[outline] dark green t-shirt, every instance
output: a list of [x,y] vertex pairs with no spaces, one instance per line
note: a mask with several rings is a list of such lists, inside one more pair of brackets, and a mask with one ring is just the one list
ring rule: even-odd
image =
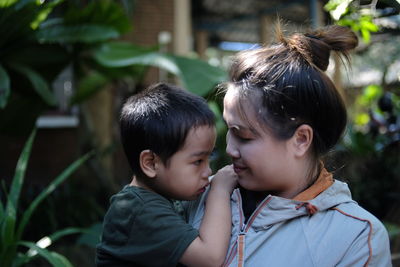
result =
[[104,218],[102,239],[101,243],[97,246],[96,257],[96,266],[176,266],[181,257],[186,249],[198,235],[198,230],[187,224],[183,218],[175,211],[173,202],[153,192],[140,188],[131,186],[127,186],[122,190],[111,198],[111,204]]

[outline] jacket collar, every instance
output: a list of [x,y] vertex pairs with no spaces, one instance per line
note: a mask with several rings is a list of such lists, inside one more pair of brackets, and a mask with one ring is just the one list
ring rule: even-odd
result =
[[[256,208],[257,216],[252,222],[251,227],[256,230],[266,229],[271,225],[305,215],[311,215],[306,205],[301,204],[311,204],[317,208],[317,212],[327,210],[342,203],[348,202],[352,202],[350,191],[346,183],[341,182],[332,178],[332,174],[325,169],[323,169],[315,183],[307,189],[299,194],[293,199],[288,199],[270,195],[266,197],[263,202],[266,205],[262,205],[261,210],[257,209]],[[241,201],[240,193],[237,190],[232,196],[232,201],[238,205]]]
[[332,174],[329,172],[324,168],[320,172],[319,176],[313,185],[312,185],[304,191],[300,193],[296,196],[292,199],[294,200],[299,201],[307,201],[313,199],[332,185],[334,182]]

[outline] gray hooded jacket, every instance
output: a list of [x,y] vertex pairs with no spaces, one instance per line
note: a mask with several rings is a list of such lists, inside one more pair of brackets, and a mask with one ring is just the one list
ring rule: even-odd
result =
[[[352,200],[350,191],[346,183],[335,180],[333,184],[317,196],[306,202],[299,201],[273,196],[266,197],[253,213],[245,225],[239,189],[235,189],[231,197],[232,219],[232,234],[229,248],[224,266],[249,266],[253,267],[264,266],[272,267],[309,266],[321,267],[344,266],[375,266],[379,267],[392,266],[388,234],[382,223],[375,217]],[[186,203],[185,207],[189,222],[195,227],[199,228],[204,212],[204,205],[207,196],[206,192],[199,200]]]

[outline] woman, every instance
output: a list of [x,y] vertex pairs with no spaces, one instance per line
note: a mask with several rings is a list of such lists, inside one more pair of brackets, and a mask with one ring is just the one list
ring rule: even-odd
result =
[[[347,28],[339,26],[331,26],[305,34],[297,33],[288,38],[283,37],[278,28],[279,44],[239,53],[232,64],[224,102],[224,118],[228,127],[226,152],[232,159],[240,187],[233,192],[231,200],[232,210],[232,235],[229,249],[224,266],[391,266],[389,242],[387,231],[379,220],[352,200],[347,184],[334,179],[324,166],[321,158],[337,144],[345,129],[347,118],[345,106],[334,84],[325,73],[329,63],[330,51],[336,51],[348,60],[348,52],[357,46],[357,36]],[[202,217],[204,206],[204,198],[196,203],[190,203],[187,208],[190,223],[198,227]]]

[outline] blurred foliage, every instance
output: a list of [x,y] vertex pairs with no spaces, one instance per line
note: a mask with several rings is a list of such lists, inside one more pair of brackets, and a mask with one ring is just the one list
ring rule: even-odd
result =
[[[53,83],[62,71],[69,68],[73,73],[72,86],[75,90],[70,100],[70,105],[82,105],[100,91],[110,85],[117,88],[120,83],[127,83],[133,90],[130,94],[142,88],[137,88],[149,67],[154,66],[164,69],[179,79],[184,87],[196,94],[204,96],[212,94],[215,85],[226,79],[226,72],[196,58],[178,56],[167,53],[160,53],[158,46],[144,47],[118,40],[130,31],[132,27],[131,17],[135,1],[129,0],[114,1],[110,0],[90,0],[86,1],[74,0],[0,0],[0,87],[0,134],[24,137],[29,134],[39,116],[48,111],[57,111],[58,105]],[[65,231],[56,231],[67,225],[78,225],[83,228],[98,221],[104,213],[103,207],[98,204],[107,202],[111,192],[90,192],[92,197],[87,196],[88,190],[94,190],[88,186],[82,186],[82,181],[74,180],[64,185],[54,194],[40,199],[41,205],[35,208],[38,212],[29,216],[33,221],[22,228],[29,229],[25,233],[13,236],[14,232],[6,230],[10,239],[10,247],[5,243],[0,245],[1,255],[6,258],[0,265],[5,266],[16,259],[20,263],[24,263],[33,258],[16,245],[23,237],[28,236],[34,240],[48,231],[55,231],[59,234],[48,237],[57,239],[63,235],[77,232],[78,228],[69,228]],[[69,261],[65,257],[42,248],[35,242],[17,244],[44,257],[53,264],[60,261],[68,265]],[[24,209],[30,209],[30,201],[35,199],[36,194],[49,188],[26,188],[19,205]],[[98,239],[99,225],[94,225],[79,239],[78,244],[93,245]],[[93,169],[98,169],[98,163],[93,160],[88,164]],[[3,230],[11,225],[7,222],[1,225]],[[87,151],[87,147],[82,147],[77,150]],[[92,175],[93,180],[99,178]],[[51,186],[59,180],[55,179]],[[214,108],[215,113],[220,110]]]
[[226,73],[220,69],[197,59],[156,52],[157,47],[144,47],[115,41],[131,29],[131,22],[123,7],[133,8],[132,3],[125,1],[100,0],[83,2],[58,0],[48,1],[25,0],[21,1],[9,1],[1,0],[0,8],[0,66],[0,131],[12,134],[21,133],[26,135],[35,123],[37,117],[45,111],[56,108],[57,102],[53,92],[52,83],[62,70],[68,67],[72,67],[76,89],[71,104],[78,104],[86,101],[96,93],[115,81],[128,80],[138,82],[142,79],[147,66],[156,66],[164,69],[180,78],[184,87],[197,94],[204,95],[211,91],[216,84],[226,79]]
[[[378,1],[365,2],[350,0],[329,0],[324,9],[329,12],[332,18],[337,24],[350,27],[354,31],[360,34],[366,46],[358,54],[356,59],[362,62],[362,72],[368,69],[374,69],[379,71],[381,75],[380,83],[367,85],[359,92],[355,93],[354,102],[349,106],[350,122],[342,143],[338,147],[337,163],[344,167],[337,168],[337,175],[348,182],[352,191],[353,198],[362,206],[384,221],[392,241],[398,244],[400,224],[397,214],[400,210],[400,161],[400,87],[398,83],[399,77],[395,70],[397,65],[400,61],[399,55],[400,49],[398,42],[399,37],[393,31],[388,39],[383,38],[371,44],[371,35],[379,33],[381,29],[376,25],[374,20],[396,10],[398,15],[398,3],[386,1],[386,11],[377,10]],[[396,77],[389,77],[394,72]]]
[[338,25],[351,27],[350,28],[354,31],[361,34],[363,40],[367,43],[370,41],[371,33],[376,32],[380,29],[373,21],[375,15],[374,11],[374,7],[369,6],[365,7],[360,5],[360,1],[350,0],[331,0],[324,6],[325,10],[329,12],[331,16]]
[[36,197],[25,211],[21,211],[18,207],[20,196],[35,135],[37,130],[34,130],[25,145],[17,164],[15,174],[9,192],[1,192],[0,207],[0,265],[4,267],[13,267],[22,266],[39,256],[43,257],[54,266],[72,266],[70,262],[63,256],[55,252],[49,251],[47,247],[63,236],[82,232],[82,230],[75,228],[69,228],[58,231],[35,242],[27,241],[24,240],[24,231],[38,205],[55,190],[62,183],[69,177],[84,163],[88,160],[92,153],[87,154],[77,160],[68,167],[58,176]]

